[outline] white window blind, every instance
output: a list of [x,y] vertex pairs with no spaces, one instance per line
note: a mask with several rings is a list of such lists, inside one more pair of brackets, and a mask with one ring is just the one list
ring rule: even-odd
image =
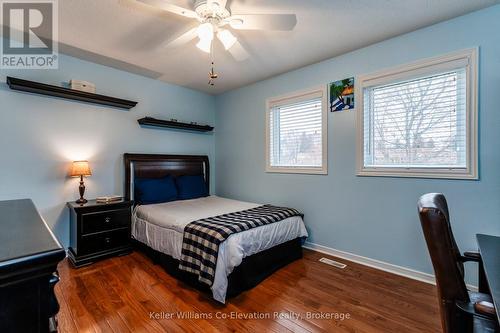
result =
[[323,100],[323,93],[317,92],[289,98],[275,102],[269,102],[268,118],[268,169],[282,169],[286,168],[290,169],[315,170],[320,171],[324,169],[323,163],[325,150],[323,146],[324,142],[323,122],[327,120],[325,120]]
[[467,119],[466,69],[462,68],[416,79],[396,83],[364,88],[364,167],[370,167],[431,168],[467,168]]

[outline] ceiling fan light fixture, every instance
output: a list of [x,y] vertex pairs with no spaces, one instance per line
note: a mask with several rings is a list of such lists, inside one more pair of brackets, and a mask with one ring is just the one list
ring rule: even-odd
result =
[[237,39],[230,31],[225,29],[221,29],[217,34],[217,37],[221,42],[224,46],[225,50],[228,50],[236,43]]
[[211,52],[211,46],[212,40],[210,39],[200,39],[198,43],[196,45],[198,48],[204,52],[209,53]]
[[213,38],[214,32],[214,28],[212,24],[207,22],[200,25],[197,30],[198,37],[199,37],[201,41],[211,41]]

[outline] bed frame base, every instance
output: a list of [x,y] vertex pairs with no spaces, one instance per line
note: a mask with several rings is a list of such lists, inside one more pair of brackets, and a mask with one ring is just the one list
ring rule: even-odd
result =
[[[279,269],[296,260],[302,258],[302,238],[296,238],[296,239],[286,242],[250,256],[243,259],[242,263],[234,269],[232,273],[228,276],[228,283],[227,298],[233,297],[241,293],[254,287]],[[138,241],[134,241],[133,244],[136,249],[144,253],[153,260],[154,263],[163,267],[169,274],[183,282],[203,292],[211,292],[210,288],[206,285],[199,282],[197,275],[183,271],[178,269],[179,261],[166,254],[157,251]]]

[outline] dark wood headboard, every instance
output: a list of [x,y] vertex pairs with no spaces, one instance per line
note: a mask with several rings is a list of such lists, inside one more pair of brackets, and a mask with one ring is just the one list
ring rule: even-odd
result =
[[209,193],[210,174],[209,161],[208,156],[184,155],[139,154],[124,153],[125,175],[125,198],[129,200],[133,198],[133,186],[135,178],[161,178],[169,175],[175,177],[185,175],[204,175],[207,189]]

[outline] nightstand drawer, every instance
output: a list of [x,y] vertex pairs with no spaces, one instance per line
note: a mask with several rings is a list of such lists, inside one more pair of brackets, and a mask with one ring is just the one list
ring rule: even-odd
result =
[[130,235],[128,229],[122,229],[109,232],[105,232],[97,234],[84,236],[82,238],[82,243],[78,250],[80,255],[95,253],[104,251],[129,245],[130,241]]
[[106,211],[93,213],[82,214],[82,222],[81,226],[83,235],[115,229],[128,227],[131,217],[131,213],[129,208],[124,209],[110,210]]

